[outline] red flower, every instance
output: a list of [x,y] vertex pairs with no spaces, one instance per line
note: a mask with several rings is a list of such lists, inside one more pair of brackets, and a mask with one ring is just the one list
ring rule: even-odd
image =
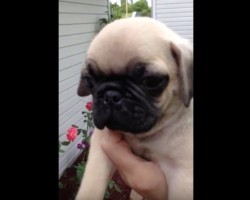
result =
[[91,111],[92,109],[92,107],[93,103],[91,102],[87,102],[86,107],[87,110]]
[[69,128],[68,131],[67,135],[66,135],[68,140],[73,142],[76,138],[77,136],[77,128],[73,127]]

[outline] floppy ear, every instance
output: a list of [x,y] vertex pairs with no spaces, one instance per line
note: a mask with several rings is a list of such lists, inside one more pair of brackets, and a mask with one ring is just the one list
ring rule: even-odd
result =
[[87,69],[83,69],[81,73],[81,75],[80,80],[78,85],[77,94],[82,97],[85,96],[89,95],[90,93],[89,89],[86,87],[86,84],[83,78],[84,74],[85,76],[86,70]]
[[179,82],[181,99],[182,99],[185,106],[188,107],[193,96],[193,50],[191,44],[187,43],[172,43],[171,41],[170,46],[171,52],[176,62],[178,69]]

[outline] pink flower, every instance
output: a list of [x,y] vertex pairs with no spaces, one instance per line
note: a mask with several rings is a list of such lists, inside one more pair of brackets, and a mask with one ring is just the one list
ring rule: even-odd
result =
[[77,128],[73,127],[69,128],[68,131],[67,135],[66,135],[68,140],[73,142],[76,138],[77,136]]
[[91,102],[87,102],[86,107],[87,110],[91,111],[92,109],[92,107],[93,103]]

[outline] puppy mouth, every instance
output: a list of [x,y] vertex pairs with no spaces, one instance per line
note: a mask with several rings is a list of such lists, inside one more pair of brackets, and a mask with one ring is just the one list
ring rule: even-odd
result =
[[94,107],[93,111],[94,117],[94,122],[97,128],[102,129],[106,127],[112,130],[117,130],[134,134],[144,133],[150,130],[155,124],[159,115],[158,109],[154,105],[152,99],[146,97],[146,96],[141,89],[130,81],[126,79],[125,83],[117,80],[110,81],[100,84],[97,88],[93,95],[94,101]]
[[143,107],[139,106],[134,106],[133,108],[122,105],[118,105],[120,106],[111,107],[107,107],[104,109],[99,110],[98,108],[94,110],[94,122],[96,126],[98,129],[102,129],[105,127],[112,130],[118,130],[134,134],[138,134],[149,131],[155,124],[156,122],[156,118],[148,113],[146,111]]

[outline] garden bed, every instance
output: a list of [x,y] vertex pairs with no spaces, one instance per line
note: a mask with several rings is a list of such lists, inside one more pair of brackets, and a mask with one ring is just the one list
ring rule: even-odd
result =
[[[59,189],[59,200],[74,200],[79,187],[79,185],[75,179],[76,175],[76,169],[73,167],[82,160],[83,160],[83,155],[80,155],[73,165],[69,168],[65,170],[65,171],[61,177],[60,182],[62,183],[63,187],[62,189]],[[104,199],[107,200],[129,200],[129,198],[131,190],[123,181],[120,176],[118,172],[115,172],[112,179],[114,180],[121,190],[121,193],[117,191],[116,191],[114,187],[110,190],[110,193],[109,198]]]

